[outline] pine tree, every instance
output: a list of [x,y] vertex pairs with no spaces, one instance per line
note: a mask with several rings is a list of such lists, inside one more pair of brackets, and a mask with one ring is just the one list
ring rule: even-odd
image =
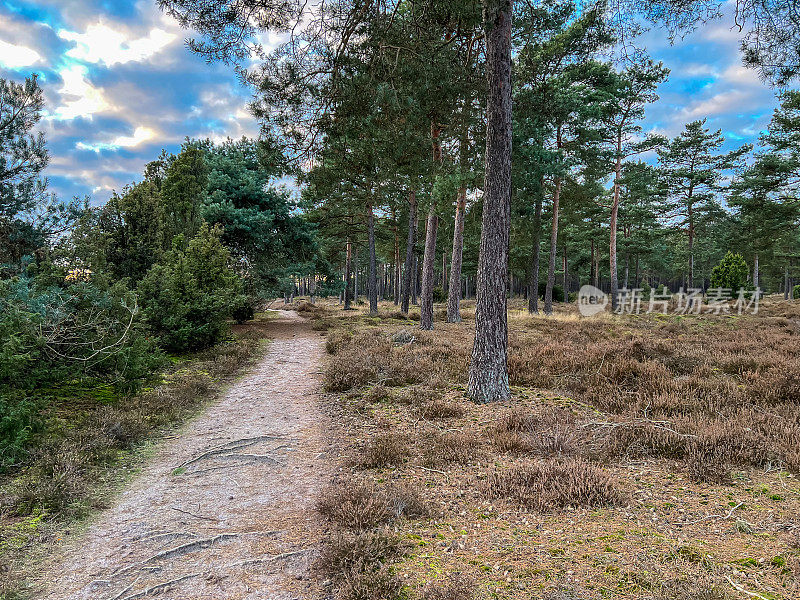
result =
[[685,230],[688,246],[687,283],[689,287],[694,287],[695,279],[695,246],[698,220],[714,206],[715,197],[721,188],[725,171],[734,168],[741,157],[750,150],[749,145],[727,153],[719,153],[724,141],[720,130],[713,132],[706,127],[706,119],[688,123],[683,132],[670,141],[668,145],[658,150],[660,164],[668,185],[672,214],[678,228]]

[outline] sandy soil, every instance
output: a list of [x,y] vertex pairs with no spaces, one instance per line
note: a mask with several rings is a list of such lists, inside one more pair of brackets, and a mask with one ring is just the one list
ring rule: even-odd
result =
[[130,600],[156,594],[162,599],[258,599],[283,600],[314,597],[314,584],[307,574],[321,530],[313,506],[319,486],[328,479],[330,460],[326,459],[325,431],[328,425],[316,402],[324,340],[293,312],[280,311],[280,317],[269,324],[268,335],[272,340],[267,355],[246,375],[235,382],[217,403],[187,425],[176,439],[166,442],[138,476],[117,499],[113,507],[99,516],[84,535],[70,543],[54,563],[43,568],[34,598],[53,600]]

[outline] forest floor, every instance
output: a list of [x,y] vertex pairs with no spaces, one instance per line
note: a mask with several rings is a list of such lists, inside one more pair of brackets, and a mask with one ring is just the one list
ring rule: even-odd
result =
[[329,410],[343,431],[342,464],[334,484],[322,491],[321,510],[339,533],[325,538],[321,564],[344,598],[407,597],[440,600],[480,598],[568,600],[621,599],[678,600],[797,599],[800,589],[800,303],[765,301],[758,315],[642,315],[579,317],[575,307],[560,306],[552,317],[529,317],[518,299],[509,310],[511,400],[481,407],[465,400],[465,384],[474,324],[474,303],[464,302],[464,323],[446,324],[442,307],[437,307],[434,332],[417,329],[418,311],[407,320],[391,303],[382,303],[377,317],[369,316],[363,303],[347,313],[336,305],[299,307],[327,332]]
[[246,375],[234,382],[219,400],[181,429],[175,437],[162,443],[145,466],[107,510],[97,515],[84,532],[72,536],[38,569],[32,597],[53,600],[126,600],[159,594],[160,598],[282,599],[314,596],[316,583],[306,575],[319,532],[319,519],[312,508],[325,473],[329,470],[326,420],[317,401],[324,340],[293,312],[281,311],[279,318],[268,321],[264,334],[271,340],[267,353]]

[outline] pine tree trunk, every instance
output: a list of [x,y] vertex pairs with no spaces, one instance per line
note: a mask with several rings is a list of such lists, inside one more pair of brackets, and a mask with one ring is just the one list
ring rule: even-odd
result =
[[348,236],[346,244],[345,280],[344,299],[344,310],[351,310],[351,282],[352,260],[352,244]]
[[419,258],[415,253],[414,260],[414,281],[412,289],[412,304],[417,307],[418,304],[418,298],[420,278],[420,273]]
[[420,328],[424,330],[429,330],[433,329],[433,291],[435,284],[435,266],[436,238],[438,226],[438,217],[435,213],[435,207],[432,199],[428,215],[426,227],[426,237],[423,262],[422,287],[420,302],[421,311],[420,318]]
[[754,259],[753,282],[754,289],[758,290],[759,284],[759,257],[756,252]]
[[553,311],[553,303],[552,296],[553,288],[555,281],[555,269],[557,249],[558,224],[560,195],[562,184],[561,178],[557,177],[555,189],[553,197],[553,209],[548,272],[544,303],[544,311],[546,315],[551,315]]
[[484,194],[484,198],[478,268],[476,314],[476,331],[469,373],[468,395],[477,403],[507,400],[510,396],[507,366],[507,349],[508,345],[506,288],[510,229],[512,112],[511,75],[511,21],[512,13],[510,0],[484,0],[483,13],[488,91]]
[[567,248],[566,241],[563,246],[563,281],[564,299],[565,303],[569,303],[569,284],[568,271]]
[[447,321],[451,323],[456,323],[461,322],[460,306],[461,294],[461,276],[463,253],[463,236],[466,198],[466,188],[460,187],[456,208],[454,223],[453,246],[452,250],[447,313]]
[[407,244],[403,275],[403,282],[401,312],[408,314],[409,309],[409,304],[411,296],[412,287],[414,284],[414,248],[416,241],[417,203],[415,191],[411,191],[409,195],[409,219]]
[[[616,310],[618,306],[618,283],[617,260],[617,226],[620,197],[621,157],[618,155],[615,168],[614,192],[611,210],[610,227],[610,254],[609,258],[610,274],[610,292],[612,304],[612,310]],[[618,143],[618,152],[620,152],[620,143]]]
[[377,263],[375,241],[375,227],[373,206],[368,203],[367,208],[368,232],[369,258],[369,275],[368,288],[369,297],[370,315],[377,315],[378,311],[377,268]]
[[400,262],[400,255],[399,236],[398,225],[394,207],[392,210],[392,218],[394,225],[394,268],[392,285],[392,289],[394,305],[398,307],[400,300],[400,275],[401,271]]
[[788,265],[785,265],[784,282],[784,298],[785,300],[789,300],[789,282],[788,269]]
[[542,198],[542,193],[538,193],[535,202],[535,208],[534,219],[531,264],[529,273],[528,290],[528,310],[530,314],[539,314],[539,284],[541,232]]

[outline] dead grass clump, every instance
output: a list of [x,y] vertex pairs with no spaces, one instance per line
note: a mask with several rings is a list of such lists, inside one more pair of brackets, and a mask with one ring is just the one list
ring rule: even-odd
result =
[[354,478],[343,478],[327,488],[321,495],[317,505],[319,512],[333,523],[345,529],[361,531],[384,524],[401,517],[416,518],[428,517],[431,509],[418,492],[405,483],[397,483],[381,488],[372,483]]
[[701,441],[692,445],[687,456],[687,469],[689,479],[696,482],[722,483],[728,477],[728,470],[724,459],[719,448],[715,445],[704,441]]
[[800,527],[793,530],[790,534],[788,540],[788,544],[789,548],[796,550],[800,549]]
[[171,404],[176,407],[183,408],[193,407],[202,402],[212,389],[213,383],[206,373],[196,372],[177,374],[172,382],[171,382],[167,391]]
[[17,510],[26,513],[32,511],[35,507],[72,517],[80,516],[86,509],[85,500],[88,496],[89,490],[86,472],[89,467],[87,454],[80,449],[64,445],[38,448],[31,467],[20,480],[15,491],[15,503]]
[[130,448],[147,434],[150,428],[145,416],[138,410],[123,411],[115,407],[108,406],[101,409],[98,415],[99,427],[98,431],[107,439],[112,447],[123,449]]
[[386,495],[373,484],[353,479],[342,479],[323,491],[317,505],[319,512],[330,521],[343,528],[359,531],[389,522],[393,516],[389,509]]
[[489,439],[499,452],[514,454],[537,454],[543,456],[559,454],[575,454],[578,448],[578,436],[574,426],[574,416],[569,411],[556,407],[549,406],[543,407],[531,406],[527,407],[513,407],[502,414],[493,427],[486,432]]
[[386,497],[390,508],[395,518],[400,518],[404,516],[408,518],[425,518],[431,515],[431,508],[419,492],[408,484],[403,482],[399,482],[388,486],[386,490]]
[[345,330],[337,330],[328,333],[326,337],[326,350],[328,354],[334,355],[350,341],[353,336],[352,332]]
[[493,498],[505,498],[513,500],[530,509],[544,511],[568,507],[584,506],[589,507],[615,504],[621,501],[622,496],[611,476],[594,464],[578,458],[557,459],[526,463],[512,468],[506,471],[497,471],[490,475],[487,487],[488,495]]
[[397,347],[381,332],[372,330],[360,333],[338,346],[325,373],[325,386],[328,391],[339,392],[369,384],[380,383],[390,386],[398,386],[419,383],[426,380],[432,371],[431,360],[422,349],[418,349],[411,345]]
[[409,448],[403,439],[395,433],[384,433],[373,436],[367,443],[362,456],[357,463],[361,468],[379,468],[400,465],[409,454]]
[[504,412],[497,421],[495,427],[498,431],[515,432],[540,432],[561,424],[573,423],[575,419],[569,411],[557,407],[549,406],[542,407],[532,406],[525,407],[514,407]]
[[400,600],[403,596],[402,591],[403,585],[399,578],[389,568],[384,566],[376,570],[358,571],[351,571],[344,576],[343,581],[336,595],[337,600]]
[[396,535],[392,535],[385,531],[375,531],[358,533],[340,532],[325,542],[315,568],[324,575],[336,579],[345,577],[350,573],[367,571],[376,565],[385,565],[402,556],[405,549],[403,543]]
[[440,398],[425,403],[417,407],[417,412],[419,416],[425,419],[438,419],[457,418],[463,416],[465,412],[465,408],[456,402]]
[[593,600],[589,592],[579,585],[572,583],[560,583],[550,586],[543,592],[542,600]]
[[498,428],[492,428],[487,433],[490,441],[499,452],[511,454],[524,454],[533,453],[535,448],[531,436],[526,434],[515,431],[509,431]]
[[474,435],[464,432],[451,432],[449,433],[432,435],[426,439],[423,450],[422,464],[427,467],[434,467],[454,463],[465,464],[477,459],[481,453],[477,445],[477,440]]
[[241,339],[235,342],[228,342],[220,345],[212,350],[212,355],[209,361],[209,372],[215,377],[223,377],[231,374],[237,371],[249,363],[258,349],[259,339]]
[[692,442],[692,438],[665,426],[645,421],[633,421],[631,422],[616,422],[607,427],[602,428],[596,433],[600,443],[601,455],[608,457],[623,457],[632,458],[658,456],[680,459],[685,457]]
[[447,579],[443,581],[432,581],[425,585],[420,596],[420,600],[473,600],[475,597],[475,584],[473,580],[466,576],[460,573],[454,573],[449,575]]
[[389,400],[391,396],[391,393],[384,385],[378,384],[371,387],[364,395],[365,400],[371,403],[380,403]]

